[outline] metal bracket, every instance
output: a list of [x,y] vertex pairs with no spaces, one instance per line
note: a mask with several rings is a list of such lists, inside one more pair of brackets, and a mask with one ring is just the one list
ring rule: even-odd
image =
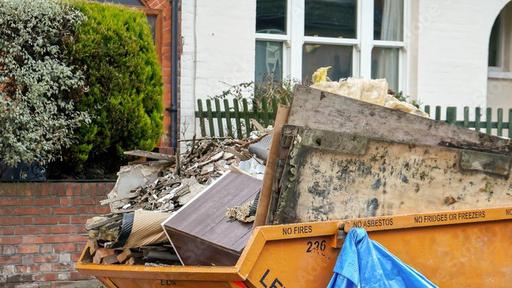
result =
[[467,150],[463,150],[459,152],[460,166],[461,170],[478,171],[482,171],[484,172],[502,176],[509,176],[512,160],[510,156],[499,154],[483,152]]

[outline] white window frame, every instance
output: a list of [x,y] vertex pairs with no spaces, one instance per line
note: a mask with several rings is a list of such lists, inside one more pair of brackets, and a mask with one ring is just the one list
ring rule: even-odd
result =
[[[499,29],[499,37],[500,42],[498,44],[498,66],[488,66],[488,69],[491,74],[499,75],[500,73],[499,72],[508,72],[505,69],[504,60],[506,55],[505,50],[505,44],[504,42],[506,38],[506,30],[504,18],[501,13],[498,17],[502,17],[501,18]],[[499,73],[492,73],[494,72],[498,72]]]
[[407,33],[410,21],[410,0],[404,0],[403,33],[403,41],[386,41],[373,39],[374,19],[374,0],[357,0],[357,35],[356,39],[349,39],[325,37],[305,36],[305,0],[287,0],[286,23],[286,34],[277,34],[255,33],[255,37],[256,41],[274,41],[283,43],[283,78],[301,82],[302,80],[302,57],[304,44],[321,44],[328,45],[349,46],[353,47],[353,57],[352,73],[353,77],[359,77],[367,79],[371,79],[371,71],[372,51],[374,47],[393,48],[399,48],[399,91],[403,91],[407,94],[407,55],[406,51],[407,43]]

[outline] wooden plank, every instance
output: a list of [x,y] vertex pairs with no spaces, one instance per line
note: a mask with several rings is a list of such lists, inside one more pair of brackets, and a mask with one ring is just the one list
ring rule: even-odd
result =
[[233,104],[235,115],[236,133],[236,137],[239,139],[243,138],[241,122],[241,114],[239,110],[239,103],[237,99],[233,99]]
[[457,108],[455,107],[447,107],[446,110],[446,122],[450,124],[455,124],[457,119],[457,114],[456,116]]
[[497,135],[501,137],[502,135],[503,137],[503,110],[502,108],[498,108],[497,111]]
[[102,263],[102,259],[109,256],[117,254],[114,252],[116,251],[112,249],[102,248],[97,248],[95,254],[93,258],[93,263],[98,264]]
[[481,125],[481,109],[480,107],[476,107],[475,110],[475,131],[480,131]]
[[440,121],[441,119],[441,108],[440,106],[436,106],[435,109],[435,119],[436,121]]
[[[276,98],[274,98],[276,97],[272,98],[272,112],[271,110],[272,118],[270,119],[274,120],[276,119],[278,110],[279,106],[278,108],[278,103]],[[274,125],[273,123],[270,124]]]
[[268,109],[267,101],[264,100],[262,103],[262,112],[263,116],[261,120],[262,123],[265,128],[268,127],[269,124]]
[[277,110],[272,137],[272,141],[270,147],[264,175],[262,188],[260,195],[255,219],[254,223],[254,227],[265,225],[269,211],[269,207],[272,190],[272,184],[274,180],[279,150],[279,146],[281,139],[282,127],[287,121],[289,112],[289,108],[281,104]]
[[133,255],[130,249],[128,248],[126,249],[124,249],[123,252],[117,255],[117,259],[119,263],[123,263],[124,262]]
[[465,106],[464,109],[464,116],[463,127],[467,128],[471,127],[469,125],[469,107]]
[[199,123],[201,135],[201,137],[206,137],[205,121],[204,117],[203,104],[201,99],[198,99],[197,102],[199,114]]
[[424,110],[424,112],[428,114],[430,118],[431,115],[430,106],[431,105],[425,105]]
[[212,106],[211,101],[212,100],[208,99],[206,101],[207,112],[207,116],[209,127],[209,131],[210,137],[214,137],[216,136],[214,126],[212,112]]
[[486,133],[488,134],[492,134],[492,108],[487,108],[486,111]]
[[229,137],[233,137],[233,132],[232,125],[231,114],[229,104],[227,99],[224,99],[223,101],[225,114],[226,116],[226,124],[228,131],[228,135]]
[[465,128],[394,110],[311,88],[296,85],[293,104],[290,111],[289,124],[303,127],[351,134],[409,144],[456,147],[491,152],[510,153],[510,140],[493,136],[480,134]]
[[262,119],[261,115],[262,116],[259,110],[258,111],[258,107],[253,103],[251,110],[252,111],[251,115],[252,113],[252,119],[254,119],[259,123],[261,123],[261,117]]
[[123,154],[131,156],[141,157],[158,160],[162,160],[169,161],[174,163],[175,159],[174,155],[167,154],[154,152],[150,152],[141,150],[132,150],[130,151],[124,151]]
[[251,129],[251,125],[250,121],[248,105],[247,100],[245,97],[244,99],[242,99],[243,110],[242,114],[244,118],[245,127],[246,131],[246,137],[249,137],[250,135]]
[[215,105],[217,122],[219,134],[220,137],[224,137],[224,132],[223,123],[221,115],[221,112],[220,101],[217,97],[215,100],[214,98]]
[[509,109],[508,114],[509,114],[508,123],[508,138],[512,138],[512,124],[511,126],[512,120],[512,109]]

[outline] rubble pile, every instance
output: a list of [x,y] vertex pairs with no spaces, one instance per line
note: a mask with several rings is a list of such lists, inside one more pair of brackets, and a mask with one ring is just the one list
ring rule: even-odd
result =
[[[203,139],[190,141],[190,148],[177,159],[168,155],[141,151],[130,151],[125,154],[142,157],[142,161],[129,165],[121,167],[116,184],[106,199],[101,201],[101,205],[109,205],[111,210],[110,214],[93,217],[87,221],[86,228],[90,239],[88,244],[89,260],[97,264],[134,264],[161,265],[176,264],[177,258],[167,238],[160,225],[167,218],[201,192],[212,182],[230,169],[243,170],[250,174],[254,167],[260,165],[257,170],[261,173],[264,161],[257,158],[249,150],[249,146],[257,142],[267,134],[261,133],[261,135],[243,140],[229,139]],[[137,240],[132,239],[137,225],[144,228],[137,232]],[[148,157],[154,161],[147,161]],[[141,212],[146,213],[141,217]],[[153,230],[151,234],[147,232]]]

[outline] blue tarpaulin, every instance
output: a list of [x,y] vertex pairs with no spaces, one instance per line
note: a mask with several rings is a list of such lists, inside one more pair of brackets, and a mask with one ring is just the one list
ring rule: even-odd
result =
[[438,287],[421,274],[411,267],[404,263],[377,242],[370,240],[365,230],[360,228],[353,228],[347,235],[334,269],[334,274],[327,288],[409,288]]

